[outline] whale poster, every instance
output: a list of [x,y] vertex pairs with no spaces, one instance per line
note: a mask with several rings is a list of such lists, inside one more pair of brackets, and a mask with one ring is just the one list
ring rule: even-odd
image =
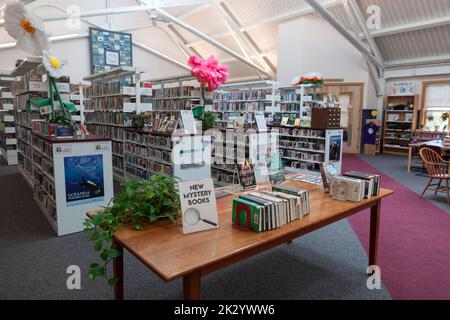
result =
[[104,201],[104,186],[103,163],[103,155],[90,155],[86,156],[81,156],[65,157],[64,160],[65,182],[66,192],[66,203],[68,207],[82,204],[100,202]]

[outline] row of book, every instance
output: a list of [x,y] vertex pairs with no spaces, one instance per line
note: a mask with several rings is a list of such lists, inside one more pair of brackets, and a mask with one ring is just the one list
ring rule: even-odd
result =
[[115,156],[113,153],[112,157],[113,169],[115,169],[119,171],[123,171],[124,169],[124,159],[121,157]]
[[129,130],[125,130],[125,140],[142,145],[147,145],[145,146],[160,148],[171,149],[172,143],[171,137],[161,136],[151,134],[151,132],[147,133],[143,132],[144,133]]
[[154,90],[154,92],[153,96],[156,98],[164,98],[191,97],[195,97],[199,98],[200,96],[200,90],[201,89],[190,86],[183,86],[179,87],[174,87],[170,88],[158,89]]
[[234,180],[236,179],[235,174],[226,172],[212,168],[211,175],[213,179],[217,184],[222,185],[227,185],[236,183],[238,182]]
[[253,192],[240,196],[233,200],[233,226],[240,229],[249,230],[256,232],[263,232],[279,228],[294,221],[299,220],[310,213],[309,191],[280,186],[272,186],[272,192],[267,191]]
[[250,90],[242,90],[236,89],[238,90],[224,91],[218,91],[214,92],[213,97],[213,101],[225,101],[246,100],[266,100],[268,95],[272,95],[272,89]]
[[265,106],[267,105],[263,102],[227,102],[221,101],[217,102],[217,101],[213,103],[213,110],[222,112],[226,111],[231,112],[233,111],[238,112],[248,112],[265,111]]
[[18,143],[17,148],[19,149],[16,149],[26,157],[29,159],[31,158],[31,149],[30,145],[23,142],[24,141],[19,140]]
[[33,171],[33,178],[37,185],[39,185],[51,200],[55,201],[55,188],[54,184],[51,180],[47,178],[47,176],[43,174],[40,170],[35,168]]
[[41,169],[50,176],[52,177],[54,176],[54,172],[53,161],[51,161],[47,158],[46,157],[42,157],[41,153],[36,152],[33,148],[32,153],[31,160]]
[[127,113],[119,112],[93,112],[85,114],[86,122],[98,124],[110,125],[127,126],[131,126],[132,122],[131,118],[131,114]]
[[304,141],[286,140],[279,140],[279,146],[282,147],[297,149],[309,149],[312,151],[324,151],[325,147],[325,143],[315,142]]
[[118,80],[106,82],[93,82],[92,86],[86,88],[85,92],[85,96],[88,98],[100,96],[117,94],[121,94],[123,91],[123,87],[134,87],[135,85],[128,80],[132,78],[122,78],[120,81]]
[[310,163],[301,162],[297,161],[294,161],[290,163],[289,167],[296,170],[315,171],[318,169],[316,164]]
[[111,126],[106,126],[94,124],[89,124],[88,126],[89,132],[95,135],[106,137],[108,137],[112,139],[123,141],[124,134],[125,130],[123,128]]
[[43,154],[47,156],[48,158],[53,159],[53,149],[52,144],[47,141],[44,139],[35,135],[32,135],[32,140],[31,144],[35,147]]
[[21,93],[27,91],[29,87],[28,85],[30,81],[42,82],[44,77],[40,74],[30,73],[26,73],[21,77],[19,81],[12,82],[11,85],[11,92],[16,95]]
[[123,110],[125,103],[133,103],[137,100],[133,97],[121,96],[115,96],[111,97],[106,97],[91,99],[85,101],[85,110],[92,110],[97,111],[101,110],[105,111],[110,110]]
[[325,130],[321,130],[301,129],[285,128],[281,128],[280,127],[279,132],[280,135],[295,136],[311,138],[325,138]]
[[123,147],[123,143],[115,141],[112,141],[112,153],[116,154],[117,155],[123,155],[124,151]]
[[45,192],[39,185],[35,185],[34,192],[34,197],[37,202],[40,206],[44,212],[48,216],[55,222],[56,225],[57,221],[57,216],[56,205],[54,202]]
[[149,157],[149,151],[148,147],[132,143],[129,143],[127,140],[127,142],[125,145],[126,153],[142,157]]
[[18,139],[20,139],[28,143],[32,142],[31,141],[31,130],[27,128],[21,126],[17,126],[16,129]]
[[127,165],[126,168],[126,173],[129,175],[145,180],[149,180],[152,174],[148,170],[144,170],[131,165]]
[[311,161],[318,162],[323,162],[324,160],[324,155],[322,154],[317,154],[304,152],[292,150],[288,150],[286,149],[284,150],[283,151],[283,156],[289,158],[294,159]]
[[190,110],[196,105],[198,105],[198,101],[183,99],[176,99],[172,100],[154,100],[153,103],[153,110],[158,111],[173,111],[186,110]]

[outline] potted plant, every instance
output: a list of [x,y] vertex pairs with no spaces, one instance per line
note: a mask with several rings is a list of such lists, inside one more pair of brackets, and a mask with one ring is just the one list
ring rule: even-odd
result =
[[[106,277],[108,264],[115,258],[120,257],[120,252],[114,247],[113,240],[114,233],[124,226],[129,226],[137,230],[142,230],[145,225],[156,221],[159,219],[169,219],[174,222],[180,216],[180,202],[178,192],[176,188],[177,179],[158,175],[153,175],[150,180],[132,181],[123,181],[121,185],[124,191],[114,198],[109,206],[91,218],[86,219],[84,223],[85,230],[90,236],[89,240],[95,242],[94,250],[100,253],[101,263],[92,263],[89,268],[90,278],[95,279],[102,276]],[[112,278],[107,281],[112,287],[117,283],[117,278]]]
[[141,129],[143,128],[145,123],[144,122],[144,117],[140,115],[133,114],[131,117],[132,125],[133,128],[137,129]]
[[204,113],[201,118],[202,122],[202,126],[204,130],[207,130],[213,128],[215,124],[216,118],[216,113],[215,113],[211,111],[208,111]]

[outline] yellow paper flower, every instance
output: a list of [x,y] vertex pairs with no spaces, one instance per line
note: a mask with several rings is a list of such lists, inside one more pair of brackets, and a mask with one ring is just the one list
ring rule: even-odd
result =
[[63,65],[60,59],[58,58],[50,52],[46,50],[43,50],[42,54],[43,58],[43,63],[46,69],[52,77],[57,78],[64,76]]
[[49,43],[42,21],[34,16],[21,2],[15,1],[9,1],[4,12],[4,19],[5,21],[4,26],[9,35],[17,40],[17,46],[21,49],[33,55],[40,56],[42,51],[48,47]]

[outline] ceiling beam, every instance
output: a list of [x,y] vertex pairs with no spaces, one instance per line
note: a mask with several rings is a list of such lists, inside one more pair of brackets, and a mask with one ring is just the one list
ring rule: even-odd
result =
[[387,36],[407,32],[421,30],[436,27],[448,25],[450,24],[450,16],[441,17],[412,23],[411,23],[384,28],[383,29],[371,31],[371,35],[374,37],[380,37]]
[[[314,13],[315,11],[313,8],[309,7],[303,9],[293,10],[289,12],[259,20],[246,25],[240,26],[240,31],[243,32],[251,30],[268,24],[275,23],[292,19]],[[218,33],[217,34],[209,35],[212,39],[213,38],[217,39],[233,35],[229,31]],[[332,0],[323,4],[324,7],[327,8],[333,7],[341,4],[341,0]],[[188,42],[186,46],[195,46],[201,44],[204,40],[195,40],[197,41]]]
[[360,40],[354,37],[346,28],[341,25],[337,19],[333,16],[320,4],[315,0],[304,0],[310,5],[314,8],[317,13],[354,46],[358,50],[363,54],[367,56],[369,60],[380,68],[383,68],[383,65],[379,63],[379,62]]
[[189,25],[185,23],[176,17],[159,8],[156,8],[155,11],[164,17],[170,20],[178,26],[182,28],[200,38],[206,41],[215,47],[233,57],[237,59],[251,67],[270,77],[274,77],[273,76],[270,71],[268,71],[249,60],[227,47],[203,33]]
[[[376,58],[380,65],[383,65],[384,62],[383,59],[381,52],[378,47],[369,30],[366,23],[365,18],[361,10],[361,9],[357,3],[356,0],[344,0],[344,3],[349,5],[351,10],[353,10],[354,15],[356,18],[356,22],[357,22],[365,37],[368,43],[375,58]],[[382,69],[380,73],[381,75],[382,71]]]
[[427,65],[446,64],[450,64],[450,55],[442,55],[440,56],[435,56],[418,58],[410,59],[386,61],[385,64],[386,68],[395,68],[410,67]]

